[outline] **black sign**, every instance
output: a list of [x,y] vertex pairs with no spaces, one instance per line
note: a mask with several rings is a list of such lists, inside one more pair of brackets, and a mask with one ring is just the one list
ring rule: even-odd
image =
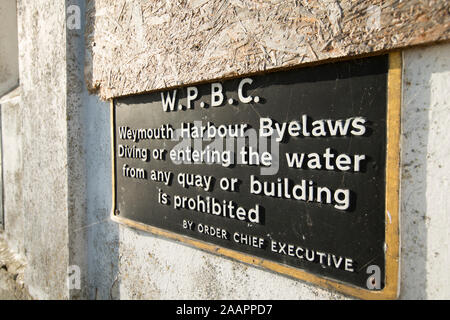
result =
[[387,104],[389,56],[374,57],[183,87],[164,91],[115,99],[113,109],[115,188],[115,214],[118,218],[154,227],[267,261],[368,290],[382,290],[385,285],[385,223],[387,128]]

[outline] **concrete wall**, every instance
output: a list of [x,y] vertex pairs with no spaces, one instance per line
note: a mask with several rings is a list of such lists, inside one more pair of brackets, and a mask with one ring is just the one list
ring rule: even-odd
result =
[[[90,156],[89,170],[96,173],[88,178],[89,201],[88,210],[92,222],[89,245],[91,290],[90,297],[108,298],[139,299],[344,299],[343,295],[207,253],[139,231],[115,225],[108,221],[110,202],[110,172],[108,167],[109,151],[102,153],[97,148],[109,145],[109,135],[104,132],[108,127],[109,116],[106,104],[87,97],[89,107],[97,108],[88,119],[89,127],[99,127],[97,134],[88,135],[87,142],[95,153]],[[448,89],[450,85],[450,44],[404,50],[402,121],[402,134],[401,233],[401,299],[450,299],[450,286],[448,270],[450,255],[449,249],[450,211],[447,193],[450,174],[449,161],[449,131],[448,126],[450,114]]]
[[20,87],[0,98],[2,138],[2,153],[3,187],[3,204],[5,231],[4,229],[5,236],[9,241],[9,246],[15,251],[23,255],[25,254],[25,245],[23,235],[26,230],[24,229],[25,223],[25,218],[23,204],[22,182],[23,178],[23,161],[22,138],[23,134],[20,101]]
[[[39,299],[86,298],[90,280],[88,276],[90,266],[102,275],[100,283],[106,288],[105,277],[113,277],[114,272],[105,270],[118,256],[103,257],[99,263],[89,247],[100,241],[103,246],[110,232],[105,232],[104,237],[96,234],[90,245],[88,241],[89,225],[95,218],[96,206],[101,206],[100,212],[110,205],[110,189],[97,190],[106,201],[95,198],[95,190],[100,182],[110,177],[110,161],[103,161],[104,154],[109,159],[109,109],[95,97],[88,96],[84,83],[84,29],[66,29],[66,11],[73,3],[83,10],[85,1],[65,1],[55,5],[54,1],[18,1],[17,13],[19,44],[20,88],[0,98],[2,114],[3,157],[5,230],[0,236],[6,239],[10,248],[21,255],[27,263],[25,271],[25,282],[32,296]],[[68,290],[67,281],[69,266],[80,266],[82,286],[80,290]],[[86,179],[87,174],[99,177],[95,184],[87,186]],[[97,171],[99,161],[107,166],[107,171]],[[87,203],[92,203],[87,211]],[[88,256],[93,263],[88,264]],[[118,248],[115,241],[113,248]]]
[[[5,231],[3,235],[12,247],[26,258],[25,282],[34,298],[162,299],[344,299],[348,297],[270,272],[236,262],[171,241],[113,223],[109,218],[111,206],[110,123],[109,104],[89,94],[83,81],[84,65],[84,29],[67,31],[64,26],[67,6],[77,4],[84,10],[84,1],[76,0],[63,3],[45,0],[35,2],[20,0],[18,5],[20,89],[1,99],[5,187]],[[450,299],[448,267],[449,263],[449,204],[447,195],[450,173],[448,161],[448,137],[450,70],[450,43],[405,50],[402,111],[401,256],[401,298],[437,299],[442,298]],[[81,290],[67,290],[66,275],[68,265],[79,265],[81,272]]]
[[450,204],[448,195],[450,175],[450,126],[450,105],[449,101],[450,77],[450,44],[407,50],[404,55],[402,127],[402,138],[401,225],[402,254],[401,259],[401,297],[419,299],[450,299],[450,277],[449,273],[450,259]]
[[89,1],[87,42],[92,67],[85,77],[90,89],[99,93],[104,99],[116,96],[142,92],[239,75],[331,59],[354,56],[450,39],[450,21],[447,2],[430,0],[368,0],[364,1],[344,0],[287,0],[279,1],[233,0],[150,1],[132,0],[124,2],[112,0]]
[[16,7],[16,0],[2,0],[0,4],[0,97],[18,85],[19,76],[18,61],[18,45],[17,30]]

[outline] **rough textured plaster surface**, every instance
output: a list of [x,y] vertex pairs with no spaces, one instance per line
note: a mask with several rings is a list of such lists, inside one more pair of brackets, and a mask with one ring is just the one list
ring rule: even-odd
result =
[[19,74],[18,67],[18,45],[17,32],[16,9],[16,0],[2,0],[0,4],[0,96],[7,92],[18,85]]
[[207,253],[169,240],[156,237],[150,234],[118,225],[110,221],[111,195],[110,138],[109,131],[110,121],[108,104],[100,101],[95,96],[83,96],[85,111],[85,142],[87,177],[88,251],[89,256],[88,261],[89,275],[82,284],[89,287],[89,298],[94,299],[247,299],[346,299],[342,295],[282,276]]
[[[109,104],[99,101],[97,96],[89,95],[86,89],[83,73],[85,45],[82,29],[67,30],[67,80],[68,145],[69,179],[68,183],[69,193],[69,264],[79,266],[81,273],[81,290],[70,289],[70,299],[86,298],[93,299],[115,299],[120,297],[113,285],[116,281],[118,261],[118,226],[110,221],[111,186],[110,129]],[[67,2],[67,9],[71,5],[78,5],[83,13],[84,5],[84,0],[72,0]],[[80,26],[84,26],[84,17],[82,13]]]
[[84,147],[86,153],[87,185],[86,193],[87,223],[85,227],[88,237],[88,276],[86,285],[88,290],[88,299],[120,299],[118,288],[119,275],[118,271],[120,242],[118,234],[119,226],[110,220],[111,199],[111,167],[110,124],[109,104],[101,101],[97,96],[89,96],[85,88],[83,96],[85,138]]
[[333,58],[346,57],[441,40],[450,39],[450,16],[448,2],[432,0],[424,1],[414,0],[406,1],[386,0],[357,1],[347,0],[297,0],[281,1],[235,0],[151,1],[97,0],[88,2],[86,42],[87,46],[86,80],[90,91],[99,90],[102,99],[207,80],[286,67]]
[[17,236],[23,237],[27,266],[25,270],[25,280],[33,297],[40,298],[67,298],[66,275],[68,264],[68,199],[67,126],[66,97],[66,48],[65,25],[65,3],[61,1],[28,1],[18,0],[19,69],[21,86],[20,117],[22,121],[22,157],[23,161],[22,184],[23,212],[25,219],[23,234]]
[[[67,159],[68,167],[67,171],[68,179],[67,183],[68,193],[68,239],[69,265],[81,267],[80,282],[87,282],[88,269],[87,232],[86,226],[88,223],[88,218],[86,213],[87,189],[86,180],[87,168],[85,160],[86,156],[84,145],[84,139],[86,130],[84,125],[85,121],[84,113],[86,110],[83,99],[83,91],[85,86],[83,81],[84,45],[83,47],[83,28],[66,28],[66,64],[67,80],[66,87],[67,133]],[[69,299],[79,299],[87,296],[87,286],[81,286],[80,289],[69,290]],[[80,9],[80,20],[81,18],[81,11],[84,6],[84,1],[80,0],[69,0],[65,1],[67,9],[72,5],[77,5]]]
[[450,277],[449,273],[450,257],[450,204],[448,195],[450,176],[450,137],[449,133],[450,113],[449,95],[450,81],[450,44],[421,49],[407,50],[404,54],[404,78],[403,82],[402,143],[401,220],[402,236],[401,277],[402,285],[400,298],[427,299],[450,299]]
[[167,240],[158,238],[147,233],[120,226],[120,258],[119,262],[120,284],[120,295],[122,299],[345,299],[342,295],[273,273],[242,264]]
[[[20,111],[9,105],[6,118],[16,121],[16,111],[21,122],[4,126],[8,131],[10,148],[15,136],[22,136],[21,149],[9,154],[22,160],[22,167],[9,166],[8,172],[17,171],[21,176],[23,188],[22,194],[9,188],[10,194],[22,199],[23,217],[17,220],[17,235],[12,232],[7,236],[8,242],[15,241],[18,249],[22,246],[27,262],[24,280],[35,298],[68,298],[65,277],[69,258],[67,250],[69,221],[75,222],[74,227],[83,222],[87,233],[71,245],[70,250],[83,250],[88,256],[82,267],[84,285],[88,287],[90,298],[206,298],[340,299],[345,297],[323,289],[194,249],[190,247],[112,223],[109,219],[111,200],[111,187],[109,117],[108,104],[88,95],[85,90],[74,89],[72,98],[66,91],[66,42],[63,24],[64,5],[48,1],[34,3],[19,1],[19,20],[21,92]],[[450,298],[448,273],[449,257],[449,211],[447,196],[449,174],[448,161],[448,102],[450,45],[440,45],[406,51],[404,55],[404,69],[402,159],[402,241],[401,298]],[[67,103],[73,98],[74,106],[84,109],[76,114],[82,122],[83,165],[87,179],[85,183],[87,217],[83,220],[68,220],[68,195],[67,148],[68,132],[77,133],[77,122],[67,124]],[[76,70],[71,76],[82,78]],[[79,61],[72,66],[81,67]],[[13,133],[20,127],[22,132]]]

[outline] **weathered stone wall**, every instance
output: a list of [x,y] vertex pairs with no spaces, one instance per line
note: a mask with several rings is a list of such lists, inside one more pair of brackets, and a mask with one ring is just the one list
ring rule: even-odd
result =
[[17,37],[16,2],[15,0],[3,0],[0,4],[0,97],[18,85],[19,74],[18,67],[18,41]]
[[25,229],[26,217],[24,213],[23,192],[22,188],[23,172],[23,158],[22,141],[24,132],[22,126],[22,115],[20,105],[20,87],[0,98],[1,122],[2,156],[3,196],[4,232],[10,248],[24,256],[25,250],[25,245],[23,235],[26,231]]
[[24,273],[25,263],[20,255],[16,254],[10,250],[9,246],[0,234],[0,300],[28,300],[32,299],[28,292],[27,288],[24,282]]
[[89,1],[88,10],[86,82],[91,91],[99,90],[102,99],[191,83],[287,67],[331,59],[349,57],[450,39],[450,18],[447,1],[438,0],[418,1],[378,0],[364,1],[340,0],[279,1],[237,0],[153,1],[135,0],[131,1],[98,0]]

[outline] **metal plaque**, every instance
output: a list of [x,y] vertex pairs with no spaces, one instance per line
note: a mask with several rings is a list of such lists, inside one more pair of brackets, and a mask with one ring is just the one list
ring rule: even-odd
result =
[[400,55],[392,54],[191,85],[140,95],[115,98],[112,103],[113,173],[113,220],[231,258],[363,298],[396,298],[398,285],[398,144],[400,87]]

